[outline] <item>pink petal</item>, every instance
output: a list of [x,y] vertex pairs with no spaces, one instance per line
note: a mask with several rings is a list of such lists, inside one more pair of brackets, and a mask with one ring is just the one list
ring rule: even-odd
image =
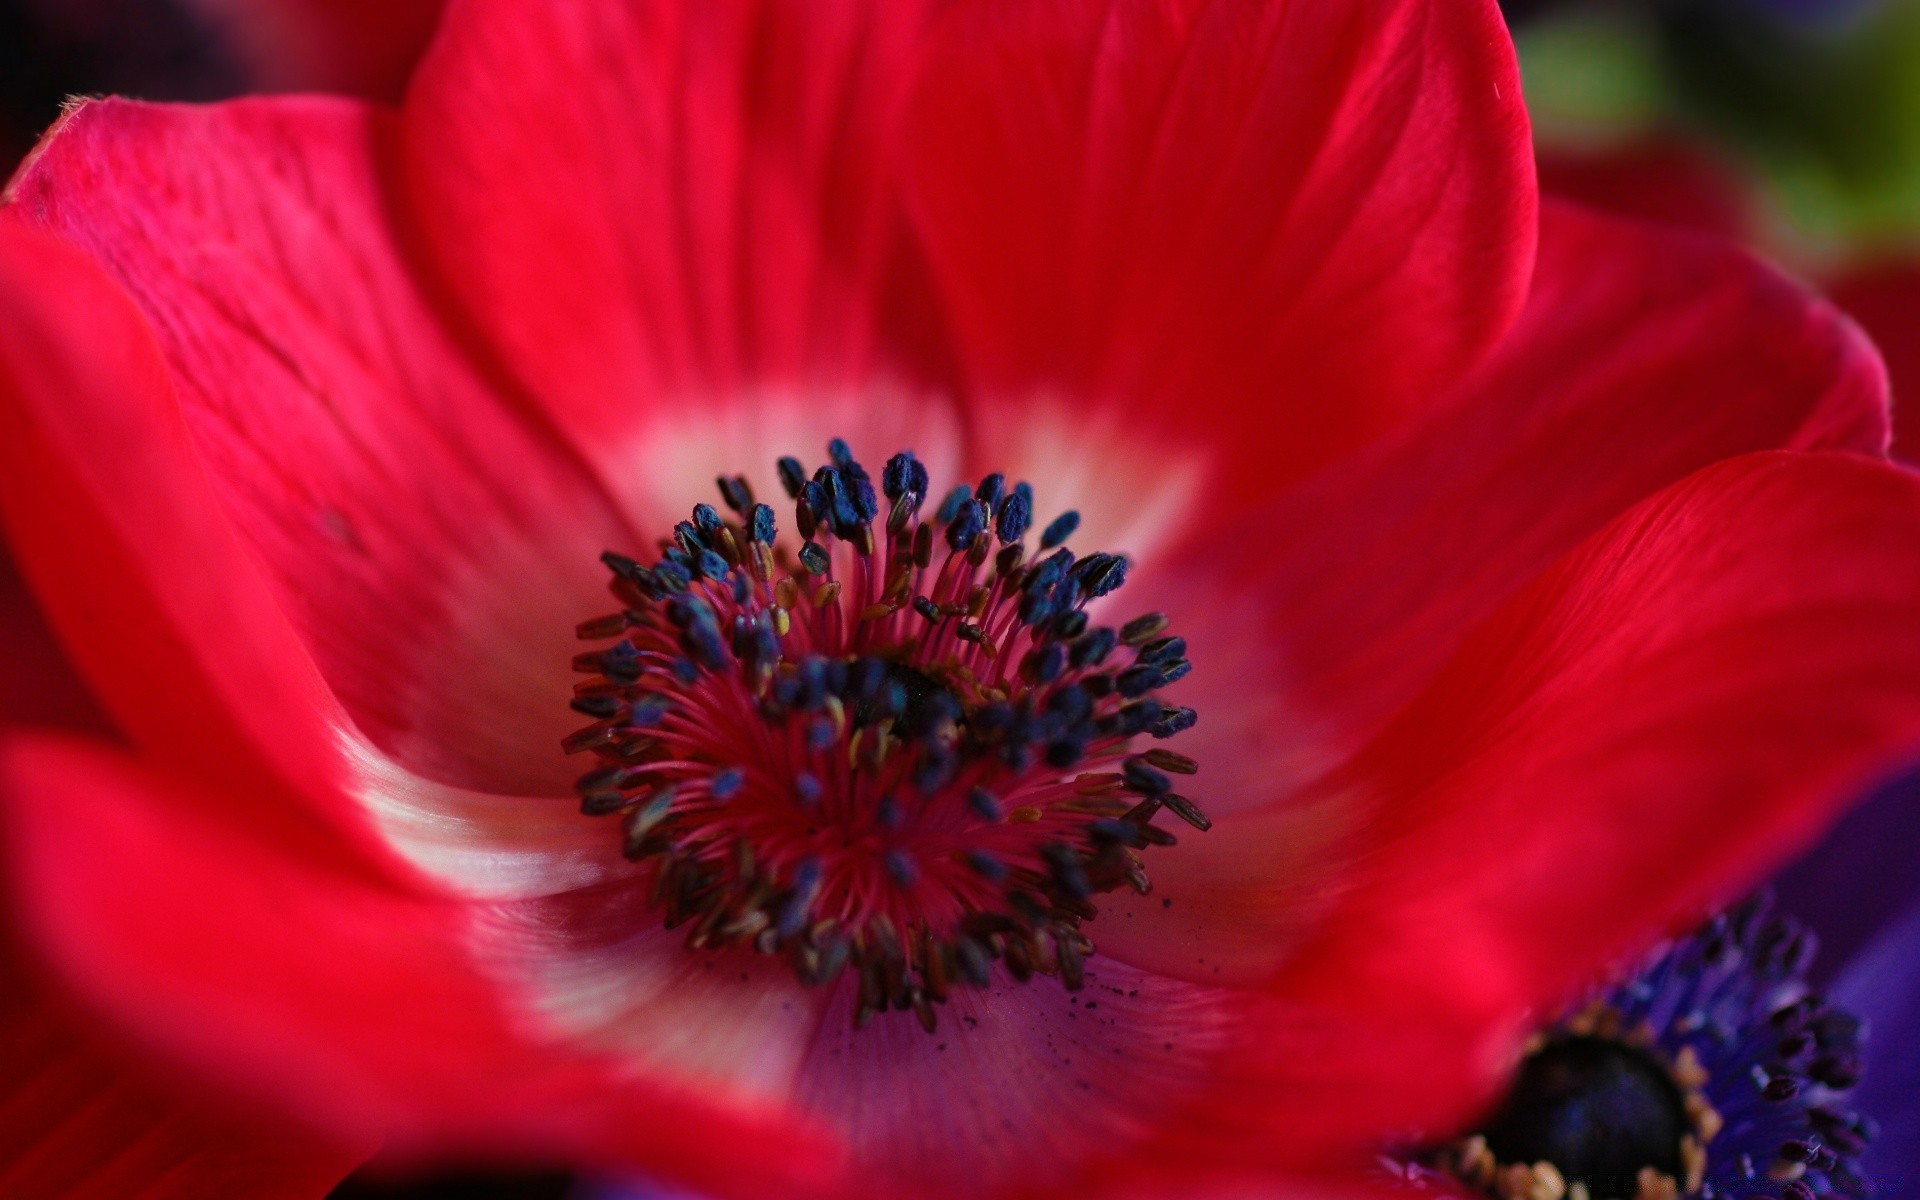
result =
[[882,1015],[862,1031],[852,1028],[853,991],[850,980],[826,1012],[797,1084],[797,1103],[841,1131],[849,1143],[856,1173],[887,1195],[974,1196],[997,1191],[1057,1195],[1117,1159],[1129,1159],[1141,1132],[1164,1120],[1208,1081],[1212,1058],[1226,1043],[1242,1002],[1228,992],[1158,978],[1098,957],[1089,964],[1086,988],[1077,996],[1045,978],[1023,985],[1003,979],[987,990],[958,989],[939,1013],[939,1028],[929,1036],[906,1014]]

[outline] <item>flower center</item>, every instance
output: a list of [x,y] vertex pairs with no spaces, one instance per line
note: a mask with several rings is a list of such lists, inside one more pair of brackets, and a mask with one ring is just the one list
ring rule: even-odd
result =
[[580,637],[614,644],[576,657],[575,710],[596,720],[563,743],[599,760],[577,783],[585,814],[620,817],[626,857],[656,863],[652,891],[668,928],[686,925],[691,948],[741,944],[785,957],[803,982],[821,984],[850,968],[859,978],[856,1026],[887,1010],[913,1011],[930,1032],[952,987],[986,984],[997,968],[1024,982],[1038,972],[1081,986],[1094,895],[1122,886],[1150,890],[1140,851],[1176,840],[1153,820],[1164,808],[1201,831],[1211,823],[1173,784],[1198,765],[1166,748],[1137,749],[1142,738],[1167,738],[1194,724],[1194,710],[1164,704],[1152,694],[1188,673],[1185,645],[1156,613],[1114,627],[1092,624],[1085,606],[1123,584],[1127,559],[1065,549],[1080,519],[1070,511],[1046,527],[1031,558],[1032,489],[991,474],[976,487],[958,486],[925,518],[928,473],[909,451],[893,456],[882,473],[885,518],[868,473],[837,438],[811,477],[795,458],[780,459],[779,477],[793,505],[799,545],[779,535],[774,509],[756,501],[742,476],[719,480],[728,515],[700,503],[649,565],[614,552],[603,555],[623,611],[581,624]]
[[1817,1195],[1862,1199],[1871,1192],[1857,1165],[1873,1125],[1849,1109],[1846,1094],[1859,1078],[1861,1022],[1807,991],[1805,973],[1815,948],[1809,932],[1760,897],[1719,915],[1698,932],[1662,948],[1638,969],[1535,1038],[1502,1106],[1474,1134],[1390,1168],[1410,1182],[1450,1176],[1497,1200],[1808,1200]]
[[1502,1110],[1491,1120],[1484,1134],[1488,1149],[1497,1159],[1522,1163],[1551,1162],[1568,1181],[1584,1182],[1597,1196],[1635,1196],[1642,1170],[1649,1169],[1669,1178],[1682,1177],[1682,1140],[1693,1132],[1682,1093],[1669,1068],[1642,1049],[1604,1036],[1573,1036],[1551,1040],[1527,1058]]
[[1669,1059],[1647,1027],[1625,1030],[1619,1010],[1597,1002],[1533,1042],[1503,1105],[1476,1135],[1457,1143],[1446,1156],[1452,1172],[1500,1198],[1599,1200],[1671,1200],[1699,1189],[1705,1164],[1705,1146],[1721,1128],[1721,1118],[1701,1090],[1708,1079],[1690,1048]]

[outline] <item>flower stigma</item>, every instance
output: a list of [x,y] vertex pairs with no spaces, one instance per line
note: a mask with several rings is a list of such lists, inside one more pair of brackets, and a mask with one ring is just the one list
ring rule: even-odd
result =
[[1068,990],[1082,986],[1095,895],[1125,886],[1149,893],[1141,851],[1177,841],[1153,820],[1164,810],[1202,832],[1211,822],[1174,784],[1199,769],[1192,758],[1139,741],[1168,738],[1194,725],[1196,714],[1153,695],[1189,673],[1185,643],[1156,612],[1113,626],[1093,624],[1087,606],[1123,585],[1127,558],[1066,549],[1080,518],[1070,510],[1040,531],[1031,555],[1033,491],[998,474],[952,488],[927,516],[929,472],[908,450],[887,461],[878,491],[844,441],[832,441],[828,462],[809,475],[797,459],[781,458],[777,473],[792,505],[799,542],[781,537],[774,508],[756,500],[744,476],[717,480],[726,511],[699,503],[649,565],[616,552],[603,555],[621,611],[580,624],[578,636],[614,644],[576,656],[573,708],[594,722],[563,740],[563,749],[598,759],[576,784],[584,814],[619,818],[626,858],[653,863],[652,897],[669,929],[686,925],[691,949],[742,944],[785,959],[805,984],[824,984],[848,969],[858,975],[857,1028],[884,1011],[912,1011],[930,1033],[953,987],[987,985],[997,962],[1016,980],[1055,975]]
[[1633,977],[1596,995],[1532,1039],[1503,1103],[1475,1132],[1407,1166],[1404,1177],[1416,1183],[1451,1178],[1497,1200],[1806,1200],[1869,1195],[1857,1161],[1872,1136],[1872,1124],[1846,1106],[1846,1093],[1859,1081],[1861,1022],[1808,991],[1805,974],[1816,948],[1811,933],[1760,897],[1724,913],[1699,932],[1658,951]]

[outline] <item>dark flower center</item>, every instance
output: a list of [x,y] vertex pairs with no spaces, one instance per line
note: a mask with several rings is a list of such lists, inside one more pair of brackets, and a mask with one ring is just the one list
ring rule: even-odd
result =
[[1859,1080],[1862,1022],[1808,990],[1805,975],[1816,945],[1808,929],[1772,908],[1763,895],[1717,915],[1694,934],[1669,944],[1536,1036],[1501,1107],[1479,1130],[1435,1150],[1387,1159],[1396,1177],[1421,1185],[1455,1179],[1496,1200],[1862,1200],[1872,1192],[1858,1161],[1873,1135],[1873,1123],[1850,1109],[1846,1094]]
[[866,471],[838,439],[811,477],[791,457],[778,463],[801,541],[781,540],[773,508],[757,502],[743,477],[718,481],[729,513],[698,504],[650,565],[614,552],[604,555],[622,611],[581,624],[582,638],[619,640],[579,657],[574,709],[596,721],[565,740],[565,749],[599,759],[578,783],[584,813],[621,816],[626,856],[655,864],[652,892],[668,928],[687,925],[690,947],[742,944],[785,959],[807,984],[858,972],[857,1025],[888,1009],[913,1011],[930,1031],[951,987],[986,984],[998,968],[1020,980],[1047,973],[1080,987],[1095,894],[1123,886],[1149,891],[1140,851],[1176,840],[1152,821],[1164,809],[1202,831],[1210,823],[1173,783],[1198,765],[1171,750],[1135,746],[1191,727],[1196,715],[1152,695],[1189,672],[1184,639],[1166,634],[1166,617],[1151,613],[1115,627],[1092,624],[1086,607],[1124,582],[1127,559],[1064,548],[1080,520],[1070,511],[1045,528],[1029,556],[1033,492],[998,475],[955,489],[925,518],[928,473],[909,451],[888,460],[878,496]]
[[1568,1182],[1585,1182],[1594,1196],[1634,1197],[1641,1171],[1649,1167],[1670,1178],[1682,1178],[1681,1142],[1692,1130],[1682,1095],[1667,1066],[1637,1047],[1597,1035],[1554,1039],[1527,1057],[1503,1107],[1483,1131],[1489,1149],[1500,1160],[1523,1163],[1551,1162]]

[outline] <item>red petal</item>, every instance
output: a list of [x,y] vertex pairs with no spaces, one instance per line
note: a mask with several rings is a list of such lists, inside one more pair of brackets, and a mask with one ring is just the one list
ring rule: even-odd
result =
[[1209,981],[1237,969],[1256,977],[1271,968],[1355,853],[1363,827],[1353,805],[1296,794],[1342,762],[1425,684],[1471,628],[1561,555],[1642,498],[1723,457],[1780,446],[1876,449],[1885,438],[1885,383],[1876,357],[1855,329],[1799,288],[1725,245],[1549,204],[1543,211],[1541,258],[1529,308],[1494,358],[1437,413],[1198,547],[1190,561],[1151,567],[1127,587],[1133,603],[1170,612],[1190,644],[1195,668],[1182,699],[1202,712],[1181,748],[1205,764],[1197,794],[1222,826],[1218,834],[1190,838],[1152,867],[1156,898],[1119,904],[1131,917],[1101,938],[1104,948],[1141,965]]
[[[175,624],[202,663],[236,659],[257,675],[290,672],[310,654],[363,733],[415,770],[496,792],[567,791],[569,774],[552,747],[573,723],[563,704],[574,623],[607,607],[599,551],[638,542],[555,443],[517,418],[459,349],[413,282],[389,227],[373,165],[390,124],[371,108],[303,98],[192,109],[106,103],[85,106],[64,120],[13,186],[14,211],[89,251],[137,302],[137,316],[99,280],[48,287],[25,265],[13,290],[87,374],[85,387],[51,386],[51,364],[23,354],[13,365],[18,398],[56,459],[26,470],[73,469],[137,562],[75,584],[114,601],[92,632],[110,655],[126,654],[124,623],[134,613],[167,608],[142,588],[192,589],[196,598]],[[259,571],[161,533],[178,525],[230,540],[229,521],[267,570],[269,587],[245,583]],[[279,625],[278,603],[306,648],[248,640],[229,612],[241,608]],[[92,360],[110,339],[123,338],[145,374],[123,379]],[[48,517],[66,546],[99,540],[64,508]],[[95,676],[103,688],[143,688],[158,675],[110,667]],[[141,450],[125,457],[100,451],[103,427]],[[254,679],[250,693],[284,695],[291,684]],[[126,711],[141,740],[157,714]],[[157,339],[162,365],[135,344]],[[152,709],[142,694],[115,707]]]
[[381,98],[397,98],[436,25],[445,0],[191,0],[235,42],[253,83],[264,89],[336,91]]
[[[203,475],[194,470],[186,432],[169,406],[165,367],[121,294],[77,252],[44,236],[0,225],[0,494],[12,544],[49,603],[49,616],[120,726],[163,756],[240,795],[272,795],[289,786],[355,824],[339,803],[325,689],[240,541],[218,513]],[[246,805],[233,818],[323,854],[334,841],[295,806]],[[173,570],[155,571],[155,551],[180,557]]]
[[[417,78],[404,109],[412,212],[453,290],[519,376],[619,490],[675,461],[653,441],[657,425],[696,416],[705,425],[750,421],[767,400],[813,411],[814,443],[875,411],[926,404],[918,396],[864,390],[907,373],[881,341],[884,312],[885,271],[899,236],[892,153],[925,6],[920,0],[793,5],[755,0],[677,0],[528,5],[507,0],[478,0],[454,10]],[[860,441],[862,454],[886,454],[897,448]],[[819,453],[818,443],[780,452]]]
[[1437,417],[1270,511],[1260,525],[1274,534],[1261,551],[1277,592],[1273,627],[1287,632],[1295,674],[1307,683],[1295,701],[1324,721],[1336,715],[1360,725],[1398,705],[1456,645],[1459,635],[1549,563],[1625,509],[1703,466],[1737,454],[1775,448],[1884,450],[1888,415],[1885,374],[1871,346],[1828,305],[1731,246],[1553,205],[1544,209],[1541,260],[1526,312],[1496,355]]
[[783,1193],[820,1184],[832,1162],[826,1146],[771,1113],[725,1092],[641,1075],[561,1041],[541,1040],[542,1020],[478,971],[463,940],[468,914],[458,906],[346,877],[246,840],[196,815],[183,790],[100,750],[50,741],[16,742],[0,759],[16,878],[38,938],[77,989],[158,1047],[345,1136],[383,1137],[396,1152],[448,1152],[496,1158],[527,1156],[631,1167],[731,1194]]
[[55,726],[106,733],[110,727],[52,633],[4,544],[0,544],[0,645],[6,648],[0,659],[0,728],[21,724]]
[[987,440],[1011,435],[1031,401],[1057,392],[1076,413],[1107,404],[1125,413],[1142,445],[1164,454],[1200,450],[1218,457],[1209,495],[1228,503],[1296,476],[1415,410],[1482,356],[1514,317],[1524,294],[1535,230],[1532,162],[1512,49],[1493,3],[1325,0],[1133,3],[1116,0],[1066,0],[1045,4],[956,6],[940,33],[913,118],[913,203],[938,286],[958,331],[963,369],[989,406]]
[[1562,147],[1542,152],[1538,163],[1543,191],[1611,213],[1750,242],[1755,230],[1754,198],[1759,194],[1757,184],[1743,176],[1736,166],[1716,156],[1708,146],[1688,139],[1664,136],[1595,151]]
[[200,1094],[181,1079],[168,1079],[113,1040],[28,969],[9,946],[0,949],[0,1193],[10,1197],[60,1197],[64,1200],[197,1200],[210,1196],[242,1196],[273,1200],[319,1200],[372,1148],[345,1150],[291,1124],[277,1124],[257,1112],[245,1114],[229,1099]]
[[1896,399],[1907,411],[1895,414],[1893,455],[1908,463],[1920,462],[1920,413],[1914,407],[1920,394],[1920,259],[1890,260],[1843,274],[1828,285],[1828,292],[1847,313],[1861,323],[1885,358]]
[[[1381,1096],[1445,1098],[1420,1076],[1453,1063],[1454,1112],[1395,1110],[1408,1121],[1460,1117],[1493,1076],[1461,1068],[1464,1056],[1655,937],[1731,898],[1816,835],[1845,800],[1920,747],[1920,479],[1860,457],[1777,453],[1744,457],[1705,470],[1626,514],[1483,626],[1403,718],[1330,787],[1394,798],[1376,809],[1345,900],[1282,982],[1280,995],[1377,1028],[1417,1029],[1403,1064],[1357,1055],[1346,1099],[1322,1093],[1326,1124],[1378,1122]],[[1251,1052],[1236,1059],[1260,1088],[1281,1093],[1299,1065]]]

